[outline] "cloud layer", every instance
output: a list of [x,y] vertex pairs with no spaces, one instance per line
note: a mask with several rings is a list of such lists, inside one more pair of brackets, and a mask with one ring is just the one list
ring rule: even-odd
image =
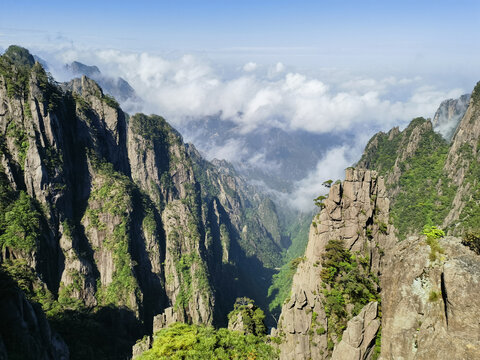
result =
[[[465,91],[461,89],[443,90],[424,84],[421,78],[398,78],[394,76],[380,78],[356,77],[346,74],[336,76],[335,70],[323,73],[328,76],[308,75],[291,69],[279,62],[270,66],[248,62],[236,69],[227,70],[200,57],[185,55],[173,58],[146,53],[123,52],[115,50],[90,51],[72,48],[51,54],[50,63],[64,64],[76,60],[91,65],[97,65],[104,74],[122,77],[129,82],[144,101],[143,112],[161,114],[176,126],[183,126],[190,121],[200,120],[206,116],[217,116],[221,119],[233,122],[236,126],[236,133],[245,136],[252,132],[276,127],[285,131],[302,130],[318,134],[351,134],[343,142],[327,151],[309,175],[294,184],[291,203],[298,209],[312,209],[312,199],[325,189],[320,184],[327,179],[343,178],[345,169],[358,159],[369,137],[379,130],[387,130],[394,126],[405,126],[410,119],[419,116],[431,117],[442,100],[457,97]],[[251,156],[248,166],[277,169],[279,164],[268,164],[263,153],[247,154],[241,139],[232,136],[220,145],[212,144],[201,149],[208,158],[224,158],[230,161]],[[50,70],[61,78],[65,76],[58,67]],[[123,104],[129,112],[128,104]]]
[[[299,129],[317,133],[341,132],[355,127],[387,128],[417,116],[431,116],[443,99],[460,95],[462,90],[441,91],[423,84],[420,78],[398,79],[392,76],[384,79],[359,78],[327,83],[318,78],[287,70],[283,64],[279,63],[269,67],[250,62],[245,64],[240,71],[225,75],[222,71],[203,59],[189,55],[171,59],[147,53],[127,53],[114,50],[92,51],[71,50],[56,55],[64,62],[76,60],[99,66],[103,73],[124,77],[145,101],[145,111],[159,113],[175,124],[219,113],[221,118],[234,121],[243,134],[267,127],[278,127],[286,130]],[[403,96],[395,96],[396,91]]]

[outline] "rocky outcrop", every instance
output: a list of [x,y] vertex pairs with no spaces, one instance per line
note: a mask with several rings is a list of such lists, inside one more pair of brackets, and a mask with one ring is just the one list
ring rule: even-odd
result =
[[168,327],[169,325],[174,323],[180,321],[178,314],[174,309],[173,307],[167,307],[163,313],[155,316],[153,322],[153,334],[154,334],[164,328]]
[[140,356],[146,351],[150,349],[151,348],[153,344],[152,339],[150,336],[146,336],[140,340],[136,342],[132,349],[132,359],[138,358]]
[[[379,273],[381,250],[387,243],[394,242],[392,228],[388,223],[389,205],[383,179],[374,172],[349,168],[344,182],[332,185],[328,197],[324,202],[324,208],[314,219],[311,227],[307,248],[294,276],[290,299],[283,305],[278,327],[274,334],[281,337],[282,341],[280,347],[282,359],[328,359],[334,346],[338,341],[325,308],[325,293],[321,278],[323,257],[327,244],[331,240],[342,240],[345,248],[361,256],[368,257],[370,270],[374,275]],[[369,347],[364,353],[370,351]]]
[[[282,244],[275,208],[270,200],[256,195],[237,174],[217,169],[216,165],[209,163],[207,168],[196,166],[204,160],[183,143],[181,136],[160,116],[137,114],[128,119],[114,99],[104,94],[96,82],[84,76],[59,86],[38,63],[31,63],[24,48],[20,60],[0,56],[0,182],[5,192],[0,192],[0,223],[17,202],[20,209],[11,216],[27,211],[29,221],[19,220],[25,238],[12,228],[8,239],[0,238],[0,261],[25,261],[51,295],[56,312],[78,312],[88,317],[90,310],[106,309],[109,316],[128,319],[119,331],[127,344],[138,338],[138,329],[144,333],[151,332],[155,315],[169,311],[176,320],[203,324],[226,323],[226,315],[232,308],[236,296],[249,296],[256,299],[269,287],[264,267],[278,266]],[[267,264],[266,258],[252,256],[264,249],[276,259]],[[214,195],[208,193],[209,189],[215,189]],[[6,231],[1,225],[0,236]]]
[[456,99],[450,99],[442,101],[440,105],[433,118],[432,123],[435,130],[439,132],[449,141],[451,140],[460,121],[463,117],[469,105],[470,99],[470,94],[465,94]]
[[[453,137],[452,142],[444,167],[444,169],[449,178],[458,187],[453,200],[451,208],[443,223],[443,227],[450,227],[454,233],[458,233],[455,228],[462,228],[466,225],[463,221],[477,211],[478,207],[476,199],[478,196],[478,180],[480,156],[478,152],[479,151],[480,129],[480,102],[479,97],[480,89],[478,83],[470,100],[468,108],[459,124]],[[470,227],[475,224],[470,224],[465,227]]]
[[97,66],[91,66],[75,61],[72,62],[72,63],[65,65],[65,69],[75,77],[80,77],[85,76],[96,81],[105,91],[116,99],[121,102],[123,108],[128,112],[132,112],[141,107],[142,101],[128,82],[120,77],[112,77],[102,74],[100,70]]
[[361,360],[370,359],[373,352],[373,348],[380,325],[380,319],[378,315],[378,302],[371,302],[363,308],[361,312],[349,321],[346,329],[343,334],[342,339],[335,348],[332,355],[332,360],[342,360],[346,359],[353,360]]
[[381,358],[386,359],[436,359],[441,358],[450,359],[475,359],[480,357],[480,342],[478,337],[480,326],[476,320],[479,309],[477,298],[480,290],[480,260],[478,256],[461,244],[459,239],[450,237],[438,240],[442,250],[433,260],[430,254],[431,250],[424,238],[412,237],[387,250],[381,279],[382,293],[382,335]]

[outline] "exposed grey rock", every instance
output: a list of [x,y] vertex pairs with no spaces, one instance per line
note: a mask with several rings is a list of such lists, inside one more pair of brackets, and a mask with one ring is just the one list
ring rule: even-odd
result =
[[[277,332],[284,340],[280,345],[281,359],[327,359],[331,355],[327,350],[327,333],[329,329],[323,303],[322,282],[320,277],[322,256],[329,240],[343,240],[346,248],[352,251],[358,251],[371,259],[371,270],[378,275],[380,264],[380,248],[394,242],[393,227],[389,226],[387,234],[380,232],[379,224],[388,225],[389,202],[386,196],[384,181],[373,172],[348,168],[344,183],[332,185],[328,198],[324,201],[325,207],[315,218],[310,230],[309,239],[304,259],[298,266],[293,282],[290,299],[283,305]],[[370,318],[377,306],[371,304],[371,308],[365,309],[364,315]],[[353,333],[353,327],[359,320],[355,320],[347,334]],[[358,352],[367,353],[369,345]],[[313,313],[317,313],[315,324],[312,320]],[[370,327],[368,336],[375,336],[373,332]],[[341,345],[346,349],[348,343]],[[317,332],[320,327],[325,330]]]
[[140,340],[133,346],[132,351],[132,359],[138,358],[144,352],[148,350],[152,347],[152,338],[149,336],[145,336],[144,338]]
[[435,114],[432,122],[433,124],[434,130],[439,132],[449,141],[451,140],[460,121],[463,117],[469,105],[470,99],[470,94],[465,94],[456,99],[443,100]]
[[353,318],[348,322],[347,327],[343,334],[342,339],[335,348],[332,355],[332,360],[342,360],[346,359],[353,360],[365,360],[370,358],[377,334],[380,327],[380,320],[378,317],[378,304],[375,302],[371,302],[364,307],[358,315]]
[[162,314],[156,315],[153,320],[153,334],[154,334],[160,330],[169,326],[169,325],[179,321],[180,320],[178,315],[177,312],[175,312],[173,307],[169,307],[165,309],[165,310]]
[[440,239],[439,243],[444,250],[444,254],[437,254],[437,259],[433,262],[429,259],[430,249],[424,238],[412,237],[387,250],[381,279],[382,293],[382,343],[381,358],[389,359],[480,359],[480,322],[476,320],[480,309],[477,299],[480,292],[480,257],[461,244],[459,239],[451,237]]

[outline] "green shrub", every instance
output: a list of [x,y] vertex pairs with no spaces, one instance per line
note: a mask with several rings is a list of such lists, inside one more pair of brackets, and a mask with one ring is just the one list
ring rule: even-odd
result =
[[328,199],[327,198],[326,196],[321,195],[314,199],[314,203],[319,209],[323,209],[325,207],[324,200]]
[[196,325],[189,325],[181,323],[176,323],[166,328],[161,330],[155,334],[152,348],[141,355],[138,360],[157,360],[161,359],[184,360],[236,359],[237,360],[249,359],[268,360],[278,359],[278,350],[276,350],[270,345],[265,337],[252,335],[253,334],[244,335],[238,332],[228,330],[224,328],[217,330],[211,327]]
[[463,235],[462,240],[462,244],[468,247],[477,254],[480,255],[480,232],[467,232]]
[[429,294],[429,296],[428,301],[430,302],[434,302],[438,300],[440,296],[440,293],[436,291],[432,290],[431,290]]
[[120,107],[119,103],[116,100],[113,96],[106,94],[104,94],[103,97],[103,101],[109,106],[115,109],[119,109]]
[[[379,301],[379,297],[377,287],[377,280],[371,273],[369,267],[369,259],[352,253],[343,247],[343,241],[339,240],[330,240],[327,244],[322,259],[322,270],[320,275],[324,285],[323,294],[325,298],[324,308],[328,319],[329,324],[337,336],[341,336],[349,318],[358,314],[365,304],[371,301]],[[352,307],[351,311],[347,310]],[[350,304],[354,306],[346,306]]]
[[437,253],[444,253],[444,249],[440,245],[438,239],[439,239],[445,236],[444,231],[440,229],[435,226],[425,226],[423,230],[423,234],[427,236],[426,242],[430,247],[430,252],[429,257],[430,261],[434,262],[437,258]]
[[23,250],[29,252],[35,248],[37,239],[40,234],[40,213],[36,210],[32,200],[24,191],[20,191],[18,199],[8,207],[4,216],[3,233],[0,237],[0,248],[10,247],[8,248]]
[[264,312],[259,308],[255,305],[253,300],[246,297],[242,297],[236,299],[234,306],[234,310],[229,313],[228,317],[230,321],[235,320],[238,316],[240,313],[244,327],[244,334],[251,334],[261,336],[266,335],[266,327],[264,322],[265,316]]

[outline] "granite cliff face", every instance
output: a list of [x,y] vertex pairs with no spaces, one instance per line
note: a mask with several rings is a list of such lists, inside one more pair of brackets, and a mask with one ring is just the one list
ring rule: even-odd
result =
[[412,237],[386,250],[381,278],[382,296],[382,337],[381,358],[386,359],[454,359],[477,359],[480,355],[480,342],[478,337],[480,325],[476,319],[479,309],[477,298],[480,290],[480,257],[462,244],[459,238],[449,237],[438,240],[443,252],[434,259],[430,256],[431,248],[425,243],[425,237]]
[[106,93],[112,96],[122,104],[122,107],[128,111],[135,111],[141,108],[142,100],[127,81],[120,77],[113,77],[103,74],[97,66],[91,66],[75,61],[65,66],[65,70],[73,76],[78,77],[86,76],[99,84]]
[[456,99],[449,99],[442,102],[436,112],[432,121],[435,131],[439,132],[449,141],[451,140],[458,125],[458,124],[463,117],[469,105],[470,99],[470,94],[465,94]]
[[[94,81],[84,76],[59,86],[24,48],[12,47],[0,59],[0,318],[0,359],[15,358],[50,359],[127,358],[134,341],[178,321],[200,324],[224,325],[237,297],[248,296],[266,310],[268,279],[282,261],[280,253],[289,244],[280,231],[280,222],[275,204],[246,182],[227,161],[207,161],[160,116],[137,114],[129,117]],[[321,210],[313,219],[305,255],[290,262],[294,276],[290,297],[284,302],[278,325],[272,332],[284,359],[428,359],[440,357],[474,359],[480,357],[476,299],[479,291],[480,257],[464,245],[468,236],[470,248],[479,248],[480,180],[480,90],[477,85],[450,144],[435,132],[431,122],[417,117],[403,132],[396,128],[373,136],[356,168],[347,168],[345,182],[332,184],[328,197],[315,199]],[[464,239],[448,236],[433,243],[418,235],[424,225],[442,225],[450,235],[463,235]],[[451,120],[462,106],[445,102],[435,121],[438,127],[443,115]],[[231,316],[231,328],[245,333],[246,318]],[[135,357],[153,345],[149,335],[134,347]],[[264,331],[263,319],[254,326]]]
[[[391,235],[393,230],[389,223],[389,202],[387,198],[383,179],[374,172],[349,168],[346,172],[345,182],[332,185],[328,198],[324,202],[324,209],[313,219],[308,243],[304,258],[300,259],[294,279],[290,298],[283,306],[277,329],[273,334],[280,337],[282,341],[280,345],[282,359],[329,359],[336,346],[344,350],[334,350],[335,357],[339,359],[339,351],[349,351],[362,354],[361,358],[367,358],[372,351],[379,325],[376,302],[367,305],[364,310],[359,311],[368,300],[357,301],[351,294],[335,292],[337,288],[333,285],[328,284],[330,268],[325,261],[331,241],[341,241],[345,251],[364,261],[363,268],[356,263],[350,267],[366,270],[363,276],[374,278],[379,275],[382,250],[386,243],[394,241]],[[366,339],[359,336],[365,332],[351,329],[361,324],[368,328]],[[351,319],[356,311],[360,313],[348,324],[342,343],[340,337],[347,320]],[[345,309],[335,309],[331,296],[342,297],[337,305]],[[371,284],[373,293],[377,291],[378,287],[374,279]]]
[[[281,358],[286,359],[371,359],[414,359],[455,358],[474,359],[480,356],[478,337],[478,322],[474,321],[476,310],[474,298],[478,292],[478,282],[480,258],[465,245],[478,240],[478,184],[480,161],[478,150],[480,117],[477,112],[478,84],[450,144],[435,133],[431,122],[422,118],[414,119],[405,130],[393,129],[387,133],[379,133],[370,140],[360,161],[356,164],[357,170],[347,170],[345,183],[333,185],[327,199],[320,205],[325,208],[314,219],[305,256],[300,259],[294,279],[290,299],[283,306],[278,328],[271,333],[280,338]],[[379,278],[377,301],[370,301],[360,311],[348,312],[351,298],[345,291],[351,272],[345,271],[347,259],[339,250],[332,256],[333,239],[342,240],[344,247],[354,253],[357,258],[368,255],[370,274]],[[463,235],[464,239],[449,237],[438,239],[438,243],[428,242],[424,236],[418,236],[424,225],[441,225],[451,234]],[[336,306],[343,303],[347,311],[340,332],[337,326],[339,318],[332,315]],[[382,176],[378,178],[372,170],[376,170]],[[376,337],[381,327],[381,336]]]
[[39,305],[30,303],[23,292],[19,289],[13,280],[4,272],[0,270],[0,317],[2,320],[0,324],[0,359],[12,359],[45,360],[50,359],[61,360],[65,360],[69,359],[69,351],[67,346],[61,337],[56,332],[52,331],[43,311]]
[[[78,333],[96,335],[89,327],[94,323],[97,329],[106,324],[122,335],[111,345],[110,356],[121,357],[128,353],[133,342],[143,334],[151,332],[154,315],[171,313],[170,319],[203,324],[226,323],[226,314],[232,309],[236,294],[249,288],[248,277],[251,273],[238,268],[252,262],[258,276],[268,272],[267,267],[275,267],[280,259],[267,257],[270,250],[280,251],[280,232],[275,207],[264,198],[257,197],[235,173],[227,174],[206,162],[192,148],[185,145],[180,135],[161,116],[137,114],[129,118],[112,97],[104,95],[98,84],[84,76],[58,86],[25,49],[11,47],[0,59],[1,204],[0,263],[18,283],[22,264],[35,273],[48,301],[33,291],[27,300],[39,302],[69,344],[76,339],[70,328],[78,326]],[[268,289],[266,284],[256,283],[258,291],[247,296],[255,298]],[[69,350],[73,359],[82,355],[75,346]],[[99,355],[101,350],[86,341],[86,346]],[[222,295],[224,282],[233,290]],[[263,257],[254,250],[267,247]],[[24,292],[31,285],[27,282],[20,287]]]
[[[480,174],[480,158],[478,152],[478,146],[480,138],[480,117],[478,111],[478,96],[479,90],[477,84],[471,97],[465,96],[461,97],[461,102],[468,106],[465,111],[459,111],[463,116],[456,127],[450,144],[434,132],[430,121],[420,118],[414,119],[406,129],[401,132],[396,127],[387,134],[378,133],[369,142],[361,159],[357,164],[358,167],[376,170],[386,178],[388,196],[392,202],[392,213],[395,225],[402,237],[419,232],[425,224],[435,224],[440,225],[453,235],[460,235],[466,231],[477,230],[479,202],[478,178]],[[441,113],[447,104],[443,102],[437,113]]]

